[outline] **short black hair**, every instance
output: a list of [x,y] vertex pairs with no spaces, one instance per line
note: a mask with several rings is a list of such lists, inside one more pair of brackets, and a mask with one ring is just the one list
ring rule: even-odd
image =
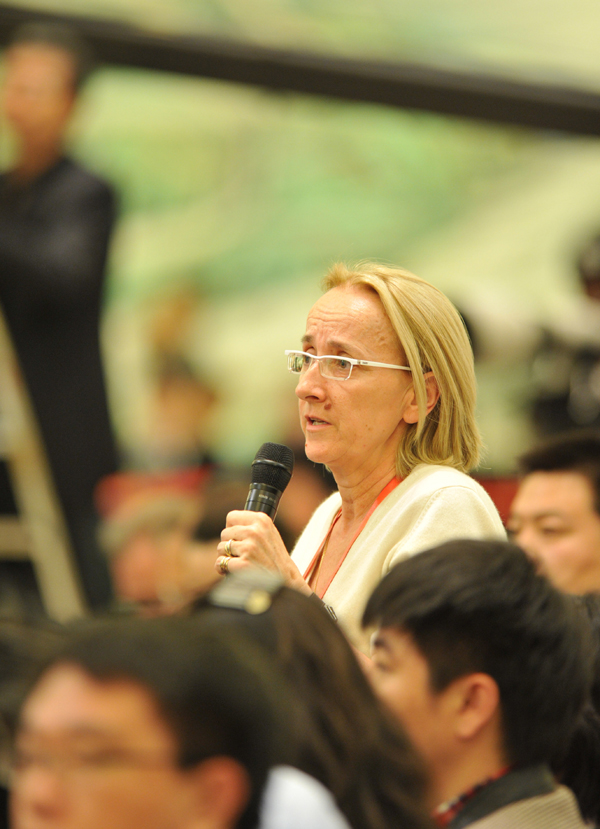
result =
[[1,618],[0,623],[0,753],[4,749],[3,740],[13,734],[18,713],[24,692],[38,672],[41,665],[63,640],[64,632],[61,626],[49,620],[42,619],[25,621],[12,618]]
[[[402,728],[378,701],[347,639],[340,628],[314,594],[308,596],[284,585],[282,579],[258,568],[248,568],[228,577],[197,603],[197,613],[206,625],[233,632],[238,640],[245,635],[274,657],[288,679],[299,701],[300,752],[295,765],[321,782],[332,794],[352,829],[381,829],[397,825],[407,829],[422,829],[429,824],[422,806],[425,787],[425,773]],[[269,595],[270,603],[260,612],[251,612],[252,598]]]
[[398,563],[382,580],[369,599],[363,618],[363,626],[379,625],[409,633],[428,664],[432,689],[439,693],[455,679],[476,672],[487,673],[499,687],[504,748],[510,763],[519,767],[548,761],[556,754],[556,746],[567,743],[588,695],[591,669],[589,631],[575,605],[537,572],[534,564],[519,547],[506,542],[477,540],[450,541]]
[[518,467],[520,474],[524,476],[536,472],[578,472],[588,480],[593,490],[594,509],[600,514],[600,431],[593,429],[581,429],[557,435],[526,452],[518,459]]
[[56,48],[67,54],[71,59],[73,67],[73,92],[78,93],[95,67],[91,48],[75,29],[65,24],[54,22],[37,21],[24,24],[14,31],[8,45],[9,49],[16,46],[27,45],[41,45]]
[[260,800],[270,767],[288,761],[289,749],[285,715],[287,698],[284,682],[279,673],[260,650],[247,643],[242,646],[230,635],[204,630],[198,620],[191,618],[136,619],[128,616],[87,621],[78,625],[44,665],[37,679],[59,664],[74,664],[99,682],[125,679],[141,686],[152,695],[165,722],[171,729],[179,748],[178,764],[183,768],[190,768],[213,756],[228,756],[238,761],[247,771],[250,779],[251,799],[237,825],[246,829],[256,825]]

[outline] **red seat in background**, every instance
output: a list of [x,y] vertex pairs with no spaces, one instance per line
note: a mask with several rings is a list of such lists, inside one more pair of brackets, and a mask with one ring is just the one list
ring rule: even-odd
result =
[[488,493],[497,508],[503,522],[506,526],[511,505],[517,491],[519,484],[519,479],[514,476],[474,476],[479,483]]

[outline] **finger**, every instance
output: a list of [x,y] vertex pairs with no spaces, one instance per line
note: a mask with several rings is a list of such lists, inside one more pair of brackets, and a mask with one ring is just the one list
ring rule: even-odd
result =
[[221,575],[225,576],[238,571],[247,567],[249,563],[241,560],[237,558],[233,558],[229,556],[219,556],[215,562],[215,570]]
[[229,528],[236,525],[245,526],[253,524],[258,522],[262,524],[273,524],[272,519],[265,513],[246,510],[234,510],[227,514],[226,523],[226,527]]
[[222,541],[217,545],[217,549],[219,553],[223,556],[228,556],[235,557],[239,555],[239,550],[236,551],[234,539],[230,538],[228,540]]
[[228,575],[229,571],[228,565],[230,560],[231,560],[229,556],[222,555],[224,556],[218,556],[215,562],[214,566],[216,571],[221,575]]
[[226,528],[228,528],[245,523],[246,511],[238,510],[233,510],[227,514],[226,519]]
[[232,558],[229,562],[229,574],[237,573],[245,569],[250,566],[252,566],[251,562],[237,558]]

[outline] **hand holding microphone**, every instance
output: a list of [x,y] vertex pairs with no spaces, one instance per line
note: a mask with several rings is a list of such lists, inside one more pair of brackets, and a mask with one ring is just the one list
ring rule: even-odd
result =
[[294,462],[294,454],[288,446],[266,442],[259,449],[252,464],[252,478],[244,511],[232,511],[227,517],[227,526],[223,531],[218,549],[221,554],[216,563],[216,570],[224,575],[252,564],[280,572],[285,577],[294,580],[300,575],[293,563],[273,522],[281,496],[291,478]]

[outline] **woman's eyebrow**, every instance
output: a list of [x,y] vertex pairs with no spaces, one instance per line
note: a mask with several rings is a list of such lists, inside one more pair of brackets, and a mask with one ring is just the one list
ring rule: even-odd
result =
[[[342,341],[334,340],[329,340],[327,344],[328,351],[332,352],[337,350],[342,351],[348,352],[352,348],[351,344]],[[314,337],[306,333],[302,339],[303,346],[309,345],[313,345],[314,341]]]

